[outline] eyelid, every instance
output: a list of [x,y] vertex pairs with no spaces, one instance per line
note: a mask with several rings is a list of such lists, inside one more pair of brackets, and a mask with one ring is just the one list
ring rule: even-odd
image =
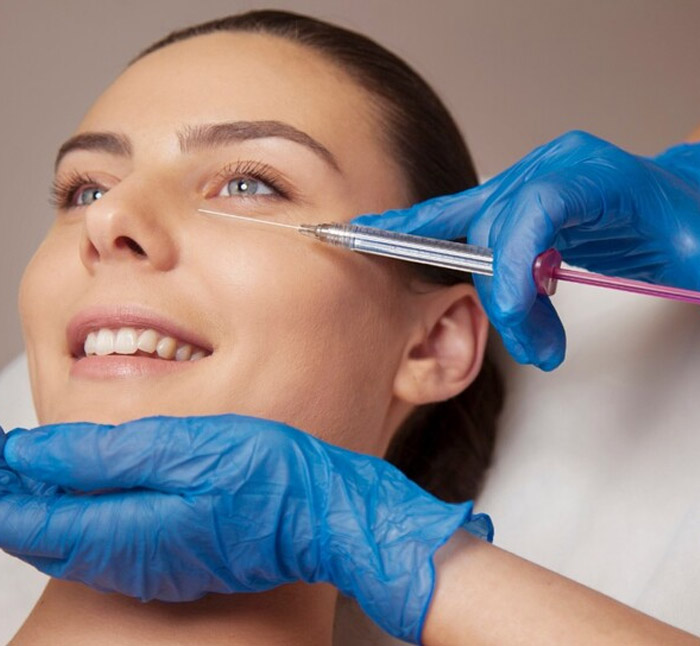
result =
[[61,210],[67,210],[81,208],[87,205],[82,205],[74,204],[74,200],[78,192],[90,187],[101,188],[106,192],[110,190],[109,183],[97,179],[93,173],[89,172],[82,172],[74,169],[68,172],[56,174],[51,184],[49,194],[49,204],[54,208]]
[[283,199],[295,201],[298,195],[291,182],[279,171],[267,163],[251,160],[240,160],[226,164],[216,175],[214,179],[214,190],[216,197],[225,184],[236,178],[251,179],[264,183],[273,191],[274,195],[248,196],[240,196],[236,199],[260,199]]

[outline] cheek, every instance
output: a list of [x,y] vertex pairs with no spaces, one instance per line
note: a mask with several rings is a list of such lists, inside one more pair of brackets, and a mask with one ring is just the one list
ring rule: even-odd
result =
[[293,240],[284,245],[246,246],[238,258],[239,268],[230,267],[231,282],[230,287],[231,346],[227,353],[230,364],[229,383],[233,390],[244,381],[246,385],[245,395],[236,404],[245,405],[249,414],[268,416],[304,429],[332,442],[359,450],[371,450],[391,397],[395,368],[402,349],[401,285],[382,262],[302,240],[294,246]]
[[25,269],[20,285],[19,294],[19,308],[31,385],[34,403],[39,419],[43,419],[44,400],[47,395],[46,388],[39,388],[39,384],[47,384],[47,372],[42,373],[42,368],[47,368],[46,361],[40,362],[39,358],[42,354],[49,357],[48,353],[42,353],[41,345],[42,339],[45,345],[51,336],[46,302],[50,294],[49,287],[46,274],[43,269],[42,245]]
[[42,326],[47,326],[48,313],[52,305],[51,296],[56,293],[55,287],[58,276],[51,268],[53,264],[46,240],[36,252],[25,269],[19,288],[19,311],[28,351],[32,351],[32,347],[40,336],[39,332]]
[[57,233],[55,226],[39,247],[25,269],[20,283],[18,305],[22,326],[34,400],[40,420],[44,415],[46,404],[56,397],[51,389],[56,388],[57,377],[65,367],[60,364],[66,360],[65,315],[69,304],[82,287],[75,273],[76,262],[75,241]]
[[75,270],[79,264],[75,240],[68,240],[65,235],[61,235],[52,230],[41,244],[26,267],[21,280],[19,292],[19,310],[27,343],[34,340],[32,332],[43,327],[56,328],[56,320],[75,293],[79,293],[80,287],[75,279]]

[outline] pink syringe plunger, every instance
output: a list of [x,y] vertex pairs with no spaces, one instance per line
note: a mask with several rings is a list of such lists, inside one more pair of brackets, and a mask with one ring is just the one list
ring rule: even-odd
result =
[[641,281],[607,276],[594,273],[565,269],[561,268],[562,256],[556,249],[549,249],[537,257],[533,266],[533,276],[539,293],[552,296],[555,292],[558,280],[565,281],[666,298],[686,302],[700,304],[700,292],[667,286],[653,284]]

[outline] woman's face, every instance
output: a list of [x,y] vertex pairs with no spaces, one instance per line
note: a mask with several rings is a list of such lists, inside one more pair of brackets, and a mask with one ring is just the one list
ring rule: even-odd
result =
[[[383,146],[381,131],[367,95],[340,70],[315,53],[282,39],[252,34],[217,34],[191,39],[157,51],[133,65],[99,98],[62,151],[57,169],[58,207],[55,222],[24,274],[20,302],[35,400],[41,423],[86,420],[114,423],[152,414],[188,415],[236,412],[281,420],[343,445],[369,452],[381,452],[386,438],[377,432],[395,418],[392,382],[404,348],[416,299],[386,262],[327,247],[288,230],[204,215],[196,209],[209,208],[280,223],[313,223],[348,220],[355,215],[405,205],[406,197],[400,174]],[[85,341],[96,342],[85,357]],[[111,336],[118,347],[110,352]]]
[[393,394],[394,378],[422,296],[410,292],[393,266],[384,261],[325,246],[289,230],[204,215],[197,208],[214,209],[279,223],[313,223],[348,220],[358,214],[405,206],[407,199],[401,176],[385,148],[371,100],[344,72],[312,51],[275,37],[247,34],[218,34],[190,39],[155,52],[133,65],[103,94],[59,153],[55,197],[59,204],[55,222],[26,271],[21,288],[20,303],[36,405],[41,423],[86,420],[115,423],[152,414],[191,415],[234,412],[282,420],[339,444],[367,452],[382,452],[390,430],[408,410]]

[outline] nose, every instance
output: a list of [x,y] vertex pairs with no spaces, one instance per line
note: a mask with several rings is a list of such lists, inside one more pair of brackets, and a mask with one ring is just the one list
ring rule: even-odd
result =
[[125,180],[86,208],[80,245],[80,253],[83,264],[93,273],[100,265],[110,263],[138,262],[160,271],[168,271],[178,263],[178,246],[176,242],[173,218],[167,215],[167,200],[160,200],[154,197],[154,192],[133,185],[129,186]]

